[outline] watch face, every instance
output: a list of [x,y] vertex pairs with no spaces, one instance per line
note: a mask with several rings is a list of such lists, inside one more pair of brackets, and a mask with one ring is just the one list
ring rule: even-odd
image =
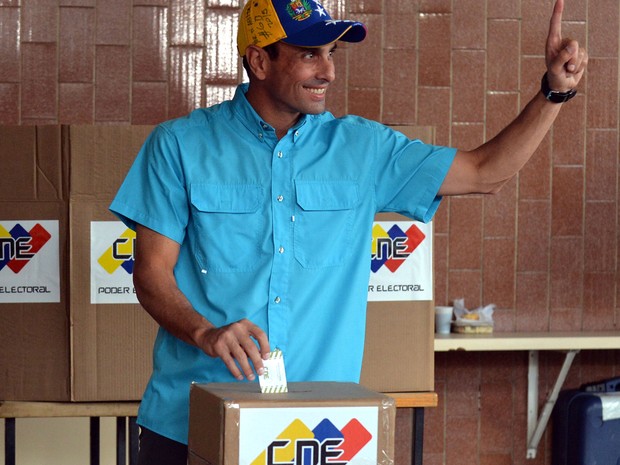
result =
[[561,92],[549,91],[545,98],[550,101],[556,103],[563,103],[573,98],[576,94],[576,90],[572,90],[568,92]]

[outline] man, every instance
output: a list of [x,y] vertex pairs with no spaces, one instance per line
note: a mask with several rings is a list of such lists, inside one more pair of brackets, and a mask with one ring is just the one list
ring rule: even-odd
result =
[[353,116],[337,119],[325,111],[326,92],[336,76],[332,56],[339,40],[357,42],[366,37],[365,25],[352,21],[333,21],[318,1],[252,0],[245,6],[239,23],[238,48],[251,81],[240,86],[232,100],[159,125],[145,143],[110,209],[137,232],[134,280],[140,302],[161,326],[154,348],[154,369],[140,408],[139,423],[142,427],[140,465],[186,463],[189,383],[254,380],[263,370],[262,360],[275,348],[283,350],[289,381],[359,381],[362,360],[367,286],[370,266],[369,248],[373,218],[378,211],[399,212],[420,221],[430,221],[444,195],[497,192],[530,158],[558,114],[562,102],[570,99],[585,70],[588,54],[574,41],[562,40],[560,26],[564,0],[558,0],[553,10],[546,47],[547,70],[541,89],[516,120],[493,139],[471,152],[425,145],[377,123]]

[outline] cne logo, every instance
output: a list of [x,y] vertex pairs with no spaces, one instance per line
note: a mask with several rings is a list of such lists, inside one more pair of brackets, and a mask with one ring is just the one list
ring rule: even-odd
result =
[[360,421],[354,418],[349,421],[342,429],[337,428],[329,419],[324,419],[312,430],[302,421],[296,418],[270,445],[252,461],[250,465],[346,465],[357,455],[372,438],[371,433],[362,425]]
[[134,258],[134,251],[136,235],[134,230],[126,229],[98,259],[98,262],[105,271],[110,274],[113,274],[120,268],[124,269],[128,274],[133,274]]
[[424,240],[426,236],[414,223],[404,232],[396,223],[386,231],[381,225],[375,224],[372,231],[371,262],[371,269],[374,274],[384,266],[394,273]]
[[49,241],[51,235],[40,223],[36,223],[28,232],[21,224],[16,224],[9,232],[0,224],[0,270],[6,267],[13,271],[17,275],[32,259],[43,247]]

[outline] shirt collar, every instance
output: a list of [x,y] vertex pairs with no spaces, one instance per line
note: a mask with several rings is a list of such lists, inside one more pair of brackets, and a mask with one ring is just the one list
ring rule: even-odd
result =
[[[263,120],[260,117],[248,101],[245,95],[249,87],[249,83],[243,83],[238,86],[232,99],[234,112],[239,118],[244,126],[258,139],[262,141],[266,138],[267,133],[272,134],[275,138],[275,131],[273,127]],[[295,142],[302,133],[302,129],[310,117],[315,115],[303,115],[295,126],[289,130],[289,134],[292,130]]]

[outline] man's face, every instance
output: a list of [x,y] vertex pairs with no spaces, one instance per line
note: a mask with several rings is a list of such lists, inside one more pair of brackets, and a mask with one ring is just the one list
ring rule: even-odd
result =
[[330,84],[335,78],[335,70],[332,56],[336,48],[335,44],[312,48],[305,48],[294,46],[280,42],[276,44],[279,50],[277,58],[270,60],[271,65],[265,81],[275,111],[291,113],[317,114],[325,111],[326,92]]

